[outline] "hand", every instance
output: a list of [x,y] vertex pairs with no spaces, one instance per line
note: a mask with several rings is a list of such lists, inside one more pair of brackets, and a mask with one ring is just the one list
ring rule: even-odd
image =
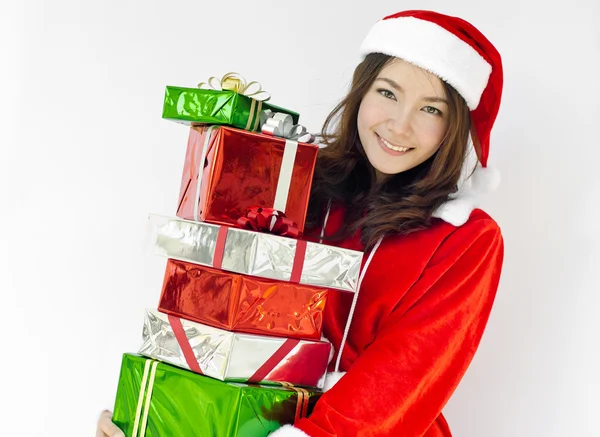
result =
[[125,437],[124,433],[114,424],[112,422],[112,413],[107,410],[102,412],[98,421],[96,437]]

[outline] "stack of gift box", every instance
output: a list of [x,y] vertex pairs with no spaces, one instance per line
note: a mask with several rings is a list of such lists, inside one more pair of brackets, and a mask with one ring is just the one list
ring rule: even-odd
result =
[[130,437],[232,437],[237,436],[262,437],[309,414],[324,385],[331,349],[330,343],[321,340],[324,310],[329,292],[355,293],[363,253],[304,240],[302,235],[318,148],[298,123],[297,113],[267,103],[262,90],[252,93],[243,78],[235,74],[225,75],[212,89],[167,87],[162,117],[191,126],[177,211],[175,217],[151,215],[149,219],[149,240],[153,252],[168,259],[158,310],[146,310],[141,345],[137,354],[124,354],[112,420]]

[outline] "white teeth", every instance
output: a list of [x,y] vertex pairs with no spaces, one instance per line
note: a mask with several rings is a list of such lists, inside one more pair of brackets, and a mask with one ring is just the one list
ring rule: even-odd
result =
[[395,146],[391,144],[381,137],[379,137],[386,146],[387,147],[392,150],[402,152],[408,151],[410,148]]

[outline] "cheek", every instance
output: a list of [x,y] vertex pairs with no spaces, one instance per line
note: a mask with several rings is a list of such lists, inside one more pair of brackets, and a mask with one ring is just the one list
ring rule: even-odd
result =
[[366,95],[363,99],[359,107],[357,125],[358,123],[359,128],[368,129],[380,123],[385,120],[384,111],[380,104],[379,106],[370,95]]
[[447,123],[436,120],[423,120],[418,127],[419,142],[421,146],[430,150],[436,150],[441,144],[447,129]]

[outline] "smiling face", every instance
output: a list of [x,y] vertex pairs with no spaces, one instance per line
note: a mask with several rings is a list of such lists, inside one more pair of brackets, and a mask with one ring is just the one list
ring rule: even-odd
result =
[[357,123],[359,138],[369,161],[376,171],[378,180],[384,180],[389,176],[409,170],[429,159],[439,148],[448,129],[448,113],[449,107],[444,85],[438,77],[400,59],[395,58],[382,69],[362,100],[358,112]]

